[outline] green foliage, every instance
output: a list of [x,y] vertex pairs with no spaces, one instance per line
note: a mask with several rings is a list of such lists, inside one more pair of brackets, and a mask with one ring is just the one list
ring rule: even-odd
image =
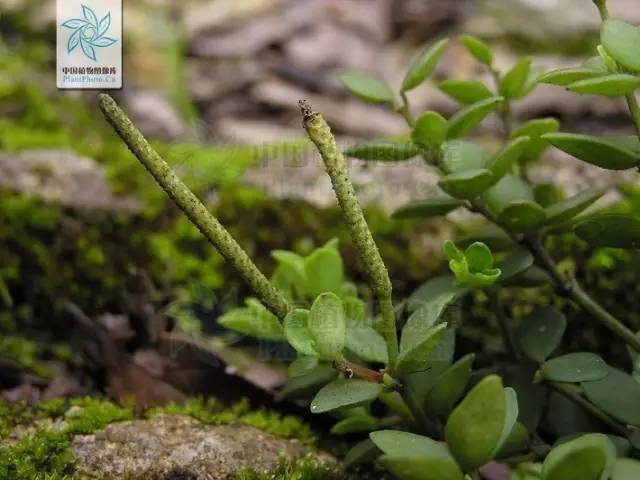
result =
[[464,288],[471,287],[487,287],[492,285],[499,277],[501,273],[500,269],[493,266],[494,261],[493,256],[489,248],[481,242],[475,242],[468,247],[464,252],[458,249],[452,241],[446,241],[443,247],[445,255],[449,258],[449,267],[454,274],[456,279],[456,286]]
[[235,480],[347,480],[351,478],[338,469],[334,467],[318,463],[310,457],[294,461],[288,461],[284,458],[280,459],[277,468],[272,472],[258,472],[254,470],[248,469],[241,472],[235,477]]
[[91,397],[81,398],[70,402],[73,407],[67,414],[66,417],[67,422],[66,431],[75,434],[88,434],[101,429],[114,422],[129,420],[133,419],[133,406],[120,406],[114,403]]
[[386,82],[375,77],[357,73],[349,72],[341,75],[340,79],[345,86],[349,91],[363,100],[372,103],[394,102],[394,95],[391,89]]

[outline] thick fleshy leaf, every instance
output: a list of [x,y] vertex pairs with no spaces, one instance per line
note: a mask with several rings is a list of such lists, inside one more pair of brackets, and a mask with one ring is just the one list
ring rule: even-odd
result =
[[468,246],[464,253],[456,247],[454,243],[448,240],[443,243],[444,254],[448,257],[450,270],[453,272],[456,278],[456,286],[460,287],[479,288],[487,287],[493,284],[501,274],[500,270],[493,267],[493,257],[489,248],[483,242],[475,242]]
[[592,205],[596,201],[605,193],[604,190],[597,189],[583,192],[560,202],[556,203],[545,209],[547,217],[546,225],[556,225],[561,224],[570,220]]
[[438,88],[443,92],[457,101],[464,105],[468,105],[493,96],[493,92],[482,82],[475,80],[464,80],[448,79],[438,83]]
[[493,54],[490,48],[484,42],[477,38],[469,35],[463,35],[457,38],[459,42],[464,45],[468,52],[479,62],[489,66],[493,64]]
[[602,57],[599,55],[587,58],[582,64],[582,67],[588,69],[595,70],[605,74],[610,73]]
[[385,341],[380,334],[369,325],[359,322],[348,326],[346,334],[345,347],[358,356],[362,360],[370,362],[387,363],[388,359],[388,355]]
[[622,66],[633,71],[640,71],[640,53],[637,48],[640,43],[640,28],[629,23],[618,20],[609,19],[604,22],[601,28],[601,42],[607,53]]
[[560,344],[566,328],[566,319],[562,313],[552,307],[542,307],[537,309],[522,319],[515,333],[517,343],[519,347],[526,356],[532,360],[540,363],[545,361],[548,357]]
[[402,480],[462,480],[463,473],[445,444],[433,440],[427,437],[406,432],[391,430],[383,430],[370,433],[370,438],[385,455],[381,460],[385,468]]
[[531,59],[525,58],[520,60],[504,75],[499,84],[499,94],[507,98],[514,99],[521,98],[525,93],[525,87],[531,71]]
[[320,364],[303,376],[292,378],[285,386],[275,397],[276,401],[279,401],[290,398],[306,398],[318,391],[318,389],[335,379],[338,374],[336,369],[327,364]]
[[623,96],[635,90],[640,84],[640,78],[629,74],[610,74],[612,75],[600,76],[575,82],[568,85],[567,89],[577,93],[590,94],[602,96]]
[[370,462],[379,457],[382,453],[378,447],[368,438],[353,446],[347,453],[342,462],[346,470],[354,466]]
[[531,201],[522,200],[512,202],[504,207],[498,216],[498,222],[510,231],[521,232],[525,232],[530,231],[542,225],[546,219],[546,214],[544,209],[536,203]]
[[469,170],[485,168],[487,161],[487,153],[485,149],[477,143],[464,140],[453,140],[447,142],[444,146],[442,152],[442,168],[447,173],[458,173]]
[[447,326],[447,323],[441,323],[430,328],[421,336],[419,340],[410,347],[400,352],[396,362],[396,366],[395,370],[400,374],[406,374],[420,370],[430,358],[430,354],[435,350],[442,337]]
[[504,443],[497,453],[496,457],[501,458],[505,458],[516,454],[525,450],[529,443],[529,432],[525,426],[521,422],[516,422]]
[[509,387],[505,387],[503,391],[505,399],[505,416],[501,434],[498,443],[492,453],[494,458],[503,447],[507,441],[511,432],[515,425],[519,414],[517,394],[513,388]]
[[509,205],[514,202],[533,202],[534,200],[530,185],[525,182],[518,176],[511,174],[507,174],[496,184],[489,189],[484,195],[489,207],[494,214],[498,215]]
[[475,359],[475,354],[468,354],[449,367],[438,379],[435,385],[428,394],[425,406],[427,413],[434,415],[447,416],[456,403],[463,395],[472,373],[472,366]]
[[603,214],[587,218],[575,226],[575,231],[576,235],[591,245],[598,247],[607,247],[631,249],[640,249],[640,219],[634,216],[622,214]]
[[425,302],[409,316],[402,330],[400,345],[400,351],[405,351],[410,349],[417,345],[425,336],[429,335],[431,330],[438,322],[446,309],[456,297],[453,291],[445,290],[440,293],[435,294]]
[[322,387],[312,401],[310,408],[312,413],[322,413],[340,408],[358,406],[370,403],[377,398],[383,388],[381,384],[358,379],[338,379]]
[[408,91],[420,85],[434,70],[448,43],[448,39],[445,38],[425,48],[424,50],[411,66],[403,81],[401,91]]
[[295,309],[288,313],[283,322],[284,330],[284,334],[289,344],[298,352],[303,355],[312,356],[319,355],[314,346],[314,340],[309,327],[309,311],[304,309]]
[[259,302],[254,300],[247,300],[247,307],[234,309],[226,313],[218,319],[218,323],[226,328],[257,338],[271,340],[282,340],[285,338],[283,328],[277,317]]
[[436,149],[446,140],[447,130],[447,120],[437,112],[429,111],[421,115],[417,120],[411,134],[413,143],[421,148],[429,150]]
[[373,76],[369,75],[352,72],[341,74],[340,80],[351,93],[365,101],[372,103],[383,103],[388,102],[393,103],[394,97],[392,90],[385,81]]
[[549,141],[540,137],[545,134],[559,131],[560,124],[557,119],[549,117],[531,120],[524,123],[515,129],[509,137],[516,138],[520,136],[527,136],[531,139],[521,157],[522,161],[531,162],[538,159],[549,145]]
[[298,358],[289,365],[288,370],[289,377],[293,378],[302,376],[308,373],[317,366],[319,362],[319,358],[316,356],[303,356]]
[[526,362],[522,362],[517,365],[513,365],[507,368],[505,375],[505,381],[517,392],[518,398],[519,416],[518,421],[531,431],[535,431],[538,427],[547,403],[548,392],[546,387],[539,383],[534,383],[535,368],[530,364]]
[[542,473],[542,480],[600,480],[607,477],[603,475],[613,461],[615,454],[614,448],[610,441],[605,435],[597,433],[584,435],[554,447],[545,458]]
[[475,242],[465,249],[465,256],[471,271],[482,271],[493,267],[493,256],[490,249],[486,245],[481,242]]
[[541,365],[540,372],[545,379],[553,381],[573,383],[599,380],[606,377],[610,372],[610,368],[601,357],[595,354],[587,352],[580,352],[563,355],[547,361]]
[[521,156],[525,151],[530,141],[530,137],[526,136],[520,136],[512,139],[507,143],[501,151],[497,153],[493,159],[489,162],[488,167],[492,172],[494,177],[495,182],[499,181],[503,176],[512,171],[513,167],[518,161]]
[[640,427],[640,383],[635,380],[630,374],[611,368],[607,376],[596,381],[591,381],[582,383],[582,387],[586,396],[591,402],[614,418],[624,423]]
[[345,343],[346,329],[346,322],[342,302],[339,297],[332,293],[324,293],[316,298],[310,310],[308,324],[309,331],[314,341],[314,347],[319,354],[332,359],[341,355]]
[[614,461],[611,476],[611,480],[636,480],[640,478],[640,461],[629,458],[619,458]]
[[354,415],[339,421],[331,428],[331,433],[337,435],[344,435],[354,433],[369,432],[375,429],[378,421],[373,417],[366,415]]
[[435,298],[447,293],[452,294],[452,302],[468,293],[468,289],[455,287],[455,277],[451,274],[444,274],[433,278],[424,283],[410,295],[407,301],[407,311],[414,312],[433,301]]
[[493,182],[493,175],[489,169],[475,169],[447,175],[441,178],[438,184],[443,191],[455,198],[462,199],[469,199],[475,197],[490,188]]
[[507,411],[504,390],[500,377],[493,375],[486,377],[473,387],[460,404],[456,407],[448,418],[445,428],[445,438],[448,445],[455,458],[465,471],[470,471],[487,463],[493,458],[494,451],[501,439]]
[[528,269],[534,263],[534,258],[528,249],[524,248],[518,248],[504,259],[498,266],[502,273],[498,281],[501,283],[508,282]]
[[423,200],[415,201],[400,208],[392,214],[392,218],[397,219],[403,219],[426,218],[444,215],[457,208],[465,204],[463,201],[444,196],[440,196]]
[[606,169],[615,170],[622,170],[632,168],[640,163],[640,155],[620,144],[611,140],[587,135],[564,133],[543,134],[542,138],[547,140],[557,148],[583,161]]
[[495,110],[502,105],[504,98],[500,96],[485,99],[474,103],[467,106],[455,114],[448,122],[448,138],[457,138],[465,135],[474,129],[487,115]]
[[370,161],[393,162],[405,161],[418,155],[419,151],[417,147],[410,143],[385,140],[376,140],[369,142],[356,145],[346,150],[344,154],[349,157]]
[[340,289],[344,281],[344,269],[342,259],[336,247],[330,246],[324,246],[311,253],[304,261],[304,267],[307,289],[310,296],[314,298],[323,293],[327,292],[340,293]]
[[564,69],[559,69],[548,72],[538,77],[538,82],[541,83],[551,84],[565,86],[578,81],[594,78],[603,75],[602,71],[586,68],[562,68]]

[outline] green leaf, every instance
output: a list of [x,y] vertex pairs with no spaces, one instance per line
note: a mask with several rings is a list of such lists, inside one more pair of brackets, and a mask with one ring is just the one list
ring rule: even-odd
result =
[[604,194],[604,190],[600,189],[582,192],[574,196],[560,202],[556,203],[545,209],[547,217],[546,225],[556,225],[564,223],[572,219],[590,206]]
[[637,47],[640,43],[640,30],[637,26],[618,20],[610,20],[605,21],[602,25],[601,30],[601,41],[608,54],[622,66],[633,71],[640,71],[640,53]]
[[475,169],[447,175],[441,178],[438,184],[443,191],[455,198],[462,199],[469,199],[475,197],[490,188],[493,182],[493,175],[490,170],[484,169]]
[[499,458],[505,458],[524,451],[528,447],[529,441],[529,432],[525,426],[521,422],[516,422],[513,427],[506,440],[496,455]]
[[601,74],[605,74],[610,73],[602,57],[599,55],[587,58],[582,64],[582,67],[588,69],[597,71],[601,73]]
[[284,340],[284,335],[283,328],[277,317],[261,304],[250,298],[247,302],[248,307],[235,309],[228,312],[218,319],[218,323],[226,328],[257,338],[269,340]]
[[438,88],[443,92],[457,101],[464,105],[468,105],[493,96],[493,92],[483,83],[476,80],[462,80],[448,79],[438,83]]
[[337,435],[344,435],[354,433],[369,432],[375,429],[378,421],[373,417],[366,415],[353,415],[355,416],[348,417],[338,422],[331,428],[330,433]]
[[368,463],[373,461],[380,456],[382,452],[378,448],[369,438],[368,438],[353,446],[346,454],[343,460],[344,469],[349,469],[354,466],[365,463]]
[[547,140],[557,148],[583,161],[606,169],[615,170],[622,170],[632,168],[640,163],[640,155],[624,146],[603,138],[580,134],[560,133],[544,134],[542,138]]
[[392,214],[392,218],[397,219],[404,219],[427,218],[444,215],[464,205],[463,201],[444,196],[441,196],[412,202],[398,209]]
[[613,74],[578,81],[568,85],[567,89],[577,93],[598,95],[601,96],[623,96],[634,91],[640,84],[640,78],[629,74]]
[[446,445],[426,437],[406,432],[390,430],[383,430],[370,433],[370,438],[385,455],[381,460],[383,466],[400,479],[405,480],[463,480],[463,474]]
[[605,472],[608,466],[613,461],[614,449],[610,441],[604,434],[592,433],[577,438],[554,447],[545,458],[542,473],[542,480],[597,480],[606,479]]
[[485,168],[487,161],[487,154],[484,148],[477,143],[463,140],[453,140],[446,143],[443,148],[442,155],[442,167],[445,173],[459,173],[470,170]]
[[446,240],[443,246],[444,253],[449,259],[449,266],[456,278],[456,286],[461,287],[486,287],[492,285],[497,279],[501,273],[499,269],[493,268],[493,257],[489,248],[481,242],[475,242],[468,247],[463,254],[452,241]]
[[579,352],[564,355],[547,361],[541,365],[540,371],[544,379],[554,381],[572,383],[599,380],[610,374],[610,368],[601,357],[595,354],[586,352]]
[[490,48],[484,42],[477,38],[469,35],[463,35],[457,38],[459,42],[464,45],[468,52],[478,61],[488,66],[491,66],[493,62],[493,54]]
[[414,62],[407,73],[403,81],[401,89],[403,92],[411,90],[420,85],[425,79],[431,75],[434,70],[448,43],[448,39],[445,38],[425,48],[418,58]]
[[595,381],[584,382],[581,385],[587,398],[595,405],[607,413],[612,417],[622,422],[636,426],[640,426],[640,383],[635,380],[632,376],[616,369],[610,368],[609,374],[605,377]]
[[424,337],[429,335],[432,329],[440,319],[446,309],[455,298],[455,293],[451,291],[444,291],[441,293],[435,294],[426,301],[416,310],[409,316],[402,330],[400,345],[400,351],[406,351],[416,346]]
[[469,268],[473,272],[480,272],[493,267],[493,256],[489,248],[481,242],[475,242],[465,249],[465,255]]
[[640,461],[634,459],[628,458],[619,458],[615,460],[612,470],[611,480],[636,480],[640,478]]
[[418,341],[412,347],[400,352],[396,362],[396,366],[395,370],[400,374],[406,374],[420,370],[438,345],[447,326],[445,322],[432,327],[425,332]]
[[340,79],[343,84],[351,93],[367,102],[374,103],[383,103],[387,102],[394,103],[394,96],[392,90],[385,81],[373,76],[369,75],[351,72],[341,74]]
[[298,358],[291,363],[288,368],[288,373],[291,378],[300,377],[308,373],[317,366],[319,362],[319,358],[316,356],[303,356]]
[[431,111],[427,111],[418,118],[413,129],[411,134],[413,143],[421,148],[428,150],[437,148],[446,140],[447,128],[447,123],[446,119],[436,112]]
[[527,136],[520,136],[510,140],[498,154],[489,162],[488,167],[493,174],[494,182],[498,182],[505,175],[513,170],[513,166],[517,163],[519,159],[523,154],[528,146],[531,138]]
[[419,151],[417,147],[410,143],[406,143],[387,140],[375,140],[373,141],[359,144],[348,149],[344,152],[346,156],[363,160],[371,161],[394,162],[405,161],[418,155]]
[[322,387],[312,401],[310,408],[312,413],[322,413],[340,408],[358,406],[368,404],[377,398],[383,388],[381,384],[358,379],[338,379]]
[[576,225],[575,230],[576,235],[591,245],[598,247],[606,247],[632,249],[640,249],[640,219],[631,215],[619,214],[602,214],[585,219]]
[[485,199],[490,209],[494,214],[499,215],[506,207],[514,202],[524,201],[533,202],[533,194],[529,185],[516,175],[511,174],[507,174],[498,182],[485,193]]
[[510,231],[521,232],[525,232],[533,230],[542,225],[546,219],[546,214],[544,209],[536,203],[531,201],[522,200],[512,202],[503,208],[498,217],[498,222]]
[[388,363],[388,354],[385,341],[380,334],[369,325],[360,322],[348,326],[346,334],[345,346],[362,360],[370,362]]
[[454,456],[465,471],[471,471],[483,465],[492,460],[494,452],[501,439],[507,411],[504,391],[501,379],[495,375],[490,375],[481,380],[466,396],[460,404],[456,407],[448,418],[445,428],[445,439]]
[[468,293],[468,289],[459,288],[455,286],[455,277],[451,274],[445,274],[432,278],[424,283],[410,295],[407,301],[407,311],[413,312],[428,304],[436,298],[443,294],[450,293],[452,297],[451,301],[454,301]]
[[509,138],[516,138],[520,136],[529,136],[530,140],[521,158],[523,162],[532,162],[539,158],[549,145],[549,141],[540,136],[549,133],[557,132],[560,126],[559,122],[554,118],[541,118],[528,121],[524,123],[514,130]]
[[531,71],[531,59],[525,58],[520,60],[504,75],[500,81],[498,90],[501,95],[507,98],[514,99],[521,98],[525,93],[525,86]]
[[528,249],[520,247],[510,254],[497,267],[502,271],[498,282],[503,283],[509,281],[526,271],[534,263],[534,258]]
[[303,376],[292,378],[279,393],[275,397],[276,401],[280,401],[289,398],[305,398],[309,395],[314,393],[322,386],[335,379],[337,375],[337,371],[330,365],[324,364],[320,364]]
[[309,328],[309,311],[304,309],[295,309],[288,313],[283,322],[284,330],[284,334],[287,341],[296,351],[303,355],[312,356],[319,355],[314,346],[314,342],[313,337]]
[[455,114],[448,122],[448,138],[457,138],[465,135],[471,131],[489,114],[501,106],[504,100],[503,96],[498,96],[485,99],[474,103],[467,106]]
[[314,340],[314,347],[318,353],[326,357],[334,359],[340,356],[344,347],[346,332],[346,322],[342,302],[339,297],[332,293],[323,293],[316,298],[310,310],[308,324],[309,331]]
[[306,295],[307,285],[306,274],[304,270],[304,258],[293,252],[282,250],[273,250],[270,255],[277,261],[277,266],[272,277],[272,281],[277,287],[287,291],[292,291],[301,296]]
[[505,399],[505,414],[504,421],[500,438],[492,453],[492,457],[495,457],[503,447],[507,441],[511,432],[515,425],[519,413],[517,395],[514,389],[510,387],[505,387],[503,391]]
[[545,361],[548,357],[560,344],[566,328],[566,319],[562,313],[552,307],[542,307],[537,309],[522,319],[515,333],[516,339],[519,347],[527,357],[536,362],[541,363]]
[[428,394],[425,406],[427,413],[432,415],[447,416],[455,404],[463,395],[472,373],[472,366],[475,359],[475,354],[468,354],[449,367],[438,379],[435,385]]
[[342,259],[336,247],[328,246],[323,246],[310,254],[304,261],[304,267],[307,284],[308,295],[313,298],[325,292],[332,292],[339,295],[344,279],[344,269]]
[[538,77],[538,83],[543,83],[564,86],[583,80],[595,78],[602,75],[604,72],[588,68],[563,68],[548,72]]

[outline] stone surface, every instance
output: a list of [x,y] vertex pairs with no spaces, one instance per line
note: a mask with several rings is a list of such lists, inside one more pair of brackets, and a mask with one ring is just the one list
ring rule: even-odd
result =
[[259,470],[269,470],[275,467],[281,455],[291,458],[300,458],[309,453],[309,449],[297,440],[281,439],[251,427],[243,426],[207,426],[189,417],[177,416],[159,416],[148,420],[137,420],[111,424],[104,430],[91,435],[78,435],[73,440],[71,448],[78,461],[76,468],[79,475],[96,475],[105,480],[168,480],[172,479],[207,480],[223,480],[232,479],[238,471],[247,468]]
[[130,197],[115,196],[106,178],[104,169],[89,158],[81,156],[71,151],[62,149],[33,149],[17,152],[0,152],[0,187],[40,197],[48,201],[58,201],[63,205],[87,209],[117,211],[136,211],[139,207],[138,201]]

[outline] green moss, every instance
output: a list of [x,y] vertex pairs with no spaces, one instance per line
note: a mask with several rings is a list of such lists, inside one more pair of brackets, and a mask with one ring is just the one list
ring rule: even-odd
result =
[[275,471],[271,472],[258,472],[254,470],[245,470],[241,472],[236,476],[236,480],[345,480],[352,478],[337,468],[321,464],[309,457],[300,460],[292,461],[281,458]]
[[112,402],[91,397],[72,400],[71,404],[74,408],[68,411],[66,416],[67,424],[65,431],[72,434],[89,434],[101,429],[114,422],[130,420],[134,418],[133,408],[131,405],[127,406],[120,406]]
[[296,438],[308,445],[316,444],[316,438],[310,427],[297,417],[282,414],[263,408],[252,410],[248,401],[241,401],[228,408],[224,407],[221,403],[214,399],[195,398],[186,401],[183,405],[174,404],[149,410],[146,415],[151,416],[162,414],[181,415],[190,416],[206,424],[217,425],[235,424],[252,426],[283,438]]

